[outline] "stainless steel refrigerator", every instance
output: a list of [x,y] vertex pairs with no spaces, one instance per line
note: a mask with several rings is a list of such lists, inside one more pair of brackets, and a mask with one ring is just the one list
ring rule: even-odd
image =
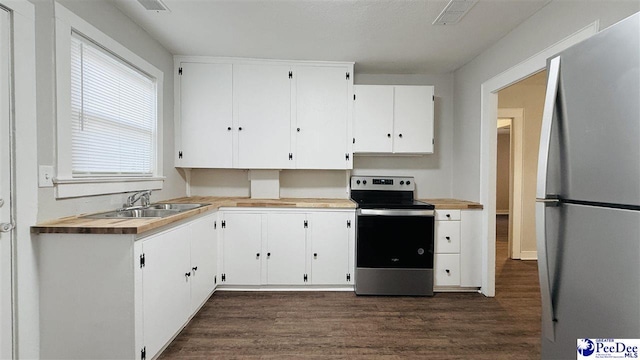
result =
[[542,359],[576,359],[578,339],[640,339],[640,12],[549,59],[547,67],[548,81],[542,128],[538,167],[536,219],[538,263],[542,301]]

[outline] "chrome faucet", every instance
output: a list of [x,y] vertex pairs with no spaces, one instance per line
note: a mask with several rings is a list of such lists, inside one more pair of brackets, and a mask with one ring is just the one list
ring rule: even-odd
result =
[[123,204],[124,209],[125,208],[129,208],[134,207],[134,205],[139,199],[140,201],[140,205],[144,208],[149,207],[150,203],[150,198],[152,190],[146,190],[144,191],[138,192],[133,194],[129,196],[128,197],[125,204]]

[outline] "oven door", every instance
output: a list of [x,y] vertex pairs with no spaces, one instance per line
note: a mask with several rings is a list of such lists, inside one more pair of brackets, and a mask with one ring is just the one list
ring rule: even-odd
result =
[[356,266],[360,268],[394,268],[417,269],[432,269],[434,254],[434,210],[402,210],[380,209],[358,209],[357,225]]

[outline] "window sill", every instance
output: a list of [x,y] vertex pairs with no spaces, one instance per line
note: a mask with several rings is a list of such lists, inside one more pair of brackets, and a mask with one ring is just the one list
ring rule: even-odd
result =
[[111,194],[147,190],[161,190],[163,186],[164,177],[135,177],[131,178],[87,178],[55,179],[56,197],[57,199]]

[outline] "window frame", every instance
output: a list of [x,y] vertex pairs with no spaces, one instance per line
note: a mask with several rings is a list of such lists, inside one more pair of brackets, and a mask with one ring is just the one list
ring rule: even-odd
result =
[[[90,24],[59,4],[55,2],[55,56],[56,90],[56,140],[55,144],[56,164],[56,175],[54,182],[56,189],[56,198],[65,198],[118,193],[151,189],[158,190],[162,189],[164,179],[163,172],[162,145],[163,133],[163,84],[164,76],[163,72]],[[71,75],[71,45],[72,31],[84,37],[155,79],[156,83],[156,135],[154,141],[154,147],[153,172],[151,176],[133,176],[129,175],[117,176],[74,176],[72,169]]]

